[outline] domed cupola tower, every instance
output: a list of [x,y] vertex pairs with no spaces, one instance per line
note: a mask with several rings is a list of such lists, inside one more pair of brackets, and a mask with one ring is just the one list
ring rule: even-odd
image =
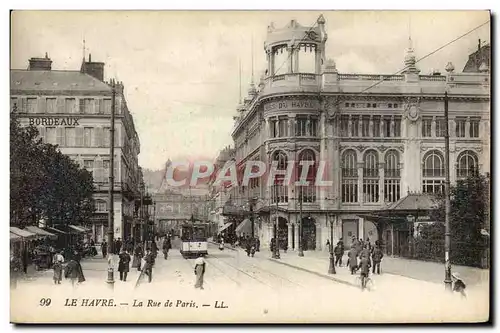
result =
[[[292,20],[283,28],[275,28],[274,24],[269,25],[267,37],[264,47],[267,55],[267,77],[283,74],[292,73],[301,73],[320,74],[323,62],[327,35],[325,31],[325,18],[321,15],[313,27],[308,27],[300,25],[296,20]],[[279,61],[278,56],[283,54],[284,61]]]
[[408,41],[409,44],[407,49],[406,52],[404,60],[405,68],[403,72],[401,73],[406,74],[419,74],[420,70],[416,67],[416,58],[415,56],[411,38],[411,36]]

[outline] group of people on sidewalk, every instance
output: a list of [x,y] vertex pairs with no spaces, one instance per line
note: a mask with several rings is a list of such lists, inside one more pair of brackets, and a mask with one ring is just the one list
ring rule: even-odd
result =
[[[380,266],[383,256],[384,256],[378,240],[373,247],[368,237],[366,241],[353,237],[352,240],[350,249],[347,255],[348,259],[346,267],[349,267],[351,274],[355,274],[359,270],[362,275],[368,276],[371,267],[372,269],[372,273],[380,274]],[[333,254],[335,255],[335,265],[341,267],[342,265],[342,258],[345,252],[344,244],[342,238],[338,242],[333,250]],[[327,241],[327,247],[331,246],[330,245],[329,241]]]

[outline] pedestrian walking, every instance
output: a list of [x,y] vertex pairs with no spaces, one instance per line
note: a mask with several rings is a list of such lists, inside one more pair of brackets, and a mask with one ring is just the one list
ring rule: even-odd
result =
[[373,251],[372,256],[373,265],[373,269],[372,273],[374,274],[377,272],[380,276],[380,264],[383,257],[383,253],[379,246],[376,246]]
[[118,237],[118,238],[115,242],[115,246],[113,254],[119,254],[122,247],[123,243],[120,237]]
[[54,284],[61,284],[62,279],[63,269],[64,258],[62,254],[62,250],[61,253],[57,253],[54,255],[53,262],[53,266],[54,274],[53,276]]
[[101,249],[103,257],[104,258],[108,257],[107,256],[108,249],[107,248],[107,243],[104,239],[101,244]]
[[352,275],[354,274],[358,267],[357,266],[357,252],[355,248],[351,248],[348,253],[348,265]]
[[335,258],[336,258],[335,262],[335,266],[337,266],[341,267],[342,265],[342,259],[343,253],[341,245],[338,242],[334,250]]
[[132,268],[137,268],[137,271],[141,271],[141,262],[144,255],[144,252],[141,244],[139,242],[135,247],[133,255]]
[[126,281],[129,270],[129,269],[131,258],[128,252],[125,248],[123,248],[119,256],[119,261],[118,270],[120,273],[120,280],[122,281]]
[[202,254],[200,254],[198,258],[195,260],[195,264],[194,271],[196,278],[195,288],[199,288],[203,290],[203,284],[204,280],[205,268],[206,264]]
[[170,245],[170,240],[167,238],[166,237],[163,241],[163,245],[162,248],[165,261],[168,257],[168,252],[171,246]]
[[144,257],[144,261],[145,261],[143,269],[143,273],[147,275],[148,277],[148,282],[151,283],[152,281],[153,270],[154,262],[154,256],[150,248],[149,247],[146,251],[146,255]]
[[331,252],[331,245],[330,240],[327,239],[326,243],[326,247],[325,248],[327,252]]
[[65,277],[66,279],[70,279],[73,286],[76,284],[74,283],[80,283],[85,281],[85,279],[82,271],[81,266],[73,257],[68,263],[66,267],[65,273]]
[[259,252],[260,252],[260,240],[257,236],[256,238],[256,242],[255,240],[256,247],[256,251]]

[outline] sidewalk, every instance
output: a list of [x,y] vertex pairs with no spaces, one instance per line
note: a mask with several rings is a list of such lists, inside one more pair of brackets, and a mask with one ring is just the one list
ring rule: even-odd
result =
[[[444,280],[444,264],[424,261],[390,257],[385,256],[382,260],[381,267],[382,274],[386,274],[397,275],[418,280],[442,284]],[[304,257],[298,257],[297,251],[289,251],[285,254],[282,250],[280,252],[281,259],[277,260],[273,259],[273,261],[278,261],[289,265],[312,270],[322,274],[327,274],[329,266],[329,253],[325,251],[304,251]],[[452,267],[452,272],[458,272],[468,286],[485,285],[489,284],[489,270],[456,265]],[[342,259],[343,267],[336,267],[337,274],[332,276],[339,277],[339,272],[347,272],[350,278],[350,274],[345,266],[347,262],[347,255],[344,255]],[[269,251],[269,249],[264,249],[264,251]]]

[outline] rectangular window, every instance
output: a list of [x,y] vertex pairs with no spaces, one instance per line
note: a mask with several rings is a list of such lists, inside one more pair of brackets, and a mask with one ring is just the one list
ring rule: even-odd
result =
[[385,202],[395,202],[400,199],[400,180],[398,179],[385,179],[384,182],[384,198]]
[[288,135],[288,119],[285,117],[283,117],[278,119],[278,133],[279,137],[287,137]]
[[296,136],[306,136],[307,132],[307,118],[303,117],[297,117],[296,120]]
[[370,121],[368,117],[362,117],[362,136],[365,137],[369,137],[370,135],[369,131],[370,125]]
[[103,146],[106,147],[110,147],[110,127],[104,127],[103,130]]
[[309,120],[309,124],[308,131],[310,136],[317,136],[318,120],[314,118],[312,118]]
[[83,99],[83,113],[87,114],[91,114],[94,113],[93,110],[93,99],[88,98],[84,98],[86,99]]
[[83,167],[93,175],[94,171],[94,160],[84,160],[84,162]]
[[425,137],[430,137],[433,135],[431,134],[432,128],[432,118],[423,118],[422,121],[422,136]]
[[111,99],[105,99],[103,100],[104,112],[106,114],[111,114],[111,105],[112,107]]
[[445,119],[443,118],[437,118],[436,121],[436,134],[435,132],[436,137],[445,137],[446,131],[445,124],[446,126]]
[[45,142],[51,144],[56,144],[57,136],[55,127],[46,127],[46,135]]
[[84,128],[84,132],[83,143],[84,147],[90,147],[92,146],[93,128],[87,127]]
[[[288,186],[284,186],[280,185],[282,186],[272,186],[271,192],[272,194],[272,202],[274,203],[278,202],[279,203],[287,203],[288,201]],[[277,176],[276,182],[280,182],[280,181]]]
[[423,182],[423,193],[428,193],[433,194],[444,193],[444,180],[434,180],[424,179]]
[[470,121],[469,136],[472,138],[478,138],[479,136],[479,119],[471,119]]
[[466,119],[464,118],[457,118],[455,119],[456,127],[456,136],[459,137],[465,137],[466,121]]
[[56,98],[46,98],[46,112],[49,113],[57,113]]
[[71,147],[75,147],[76,145],[76,135],[75,128],[73,127],[69,127],[65,128],[65,140],[66,146]]
[[273,119],[270,119],[269,122],[269,128],[270,132],[269,134],[271,138],[273,138],[277,137],[276,124],[277,121]]
[[376,116],[377,117],[373,117],[373,136],[376,137],[380,137],[380,117]]
[[358,202],[358,183],[357,179],[343,179],[342,182],[342,202],[347,203],[354,203]]
[[395,118],[394,121],[394,136],[397,137],[401,137],[401,119],[399,118]]
[[363,182],[363,194],[364,202],[373,203],[375,203],[379,201],[379,183],[378,179],[364,179]]
[[358,135],[359,123],[359,119],[356,117],[352,117],[351,132],[351,136],[353,137],[357,137]]
[[110,169],[109,171],[110,165],[110,161],[108,160],[103,160],[103,182],[105,183],[109,183],[109,175]]
[[67,98],[65,101],[65,113],[70,113],[68,114],[75,113],[76,113],[76,100],[73,98]]
[[30,113],[36,113],[37,111],[37,98],[27,98],[27,111],[25,112]]
[[391,119],[383,119],[384,137],[391,137]]
[[340,121],[340,136],[343,137],[347,137],[348,135],[348,117],[342,117]]

